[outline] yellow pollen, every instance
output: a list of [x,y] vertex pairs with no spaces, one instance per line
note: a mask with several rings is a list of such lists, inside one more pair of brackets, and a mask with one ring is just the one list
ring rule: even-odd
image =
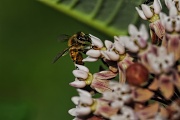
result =
[[102,51],[106,51],[107,50],[106,47],[102,47],[101,49]]
[[88,77],[85,81],[86,85],[90,85],[93,79],[93,75],[90,73],[88,73]]
[[126,53],[122,54],[120,54],[119,61],[121,61],[126,57]]
[[160,19],[158,14],[155,14],[148,20],[152,23]]
[[93,110],[93,113],[96,109],[97,105],[97,101],[95,99],[90,107],[92,112]]

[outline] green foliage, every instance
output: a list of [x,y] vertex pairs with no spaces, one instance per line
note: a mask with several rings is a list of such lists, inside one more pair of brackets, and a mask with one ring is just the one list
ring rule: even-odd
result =
[[30,118],[28,114],[29,114],[28,111],[29,113],[27,105],[24,103],[10,103],[12,104],[6,103],[1,103],[0,106],[0,111],[1,115],[0,116],[0,120],[30,120]]
[[[61,43],[57,42],[58,37],[62,34],[71,35],[78,31],[82,31],[86,33],[90,33],[98,37],[103,40],[106,39],[112,39],[98,31],[67,16],[66,15],[53,10],[48,7],[33,0],[0,0],[0,58],[0,120],[69,120],[73,118],[66,112],[75,105],[71,102],[71,97],[77,93],[74,88],[70,87],[69,84],[74,78],[71,72],[74,68],[72,61],[68,55],[63,57],[55,64],[51,64],[53,59],[56,55],[59,52],[67,47],[67,42]],[[129,3],[125,0],[118,2],[120,6],[119,15],[120,13],[119,21],[115,15],[114,20],[108,23],[106,17],[106,13],[111,13],[110,5],[114,8],[115,2],[107,3],[113,0],[106,0],[106,2],[99,0],[94,4],[93,0],[82,0],[85,1],[91,1],[87,4],[85,3],[76,5],[70,0],[62,0],[58,2],[57,0],[41,0],[41,2],[48,4],[65,13],[68,12],[68,15],[75,14],[73,17],[96,28],[112,35],[123,33],[125,34],[129,23],[128,21],[133,21],[135,22],[137,15],[134,7],[136,1],[136,4],[140,3],[140,0],[128,0]],[[84,10],[83,5],[97,6],[92,10],[88,9]],[[89,63],[90,69],[91,70],[98,67]],[[100,7],[102,4],[107,7],[103,9]],[[131,2],[133,3],[133,7],[131,6]],[[131,9],[127,10],[130,6]],[[136,17],[130,18],[135,15]]]
[[[44,5],[34,0],[0,0],[0,73],[0,120],[70,120],[73,118],[68,114],[68,110],[74,106],[70,98],[78,93],[68,84],[74,80],[74,77],[72,73],[74,66],[68,54],[61,58],[54,64],[51,63],[56,54],[67,47],[67,42],[58,42],[59,36],[63,34],[72,35],[78,31],[82,31],[86,33],[90,33],[102,39],[108,38],[107,36],[92,28],[75,20]],[[91,65],[92,70],[97,65]]]
[[71,16],[76,19],[97,29],[107,34],[108,35],[112,36],[122,34],[120,35],[127,34],[127,26],[131,23],[136,24],[140,18],[139,18],[135,8],[137,6],[143,2],[143,0],[39,0],[39,1],[48,5],[66,14]]

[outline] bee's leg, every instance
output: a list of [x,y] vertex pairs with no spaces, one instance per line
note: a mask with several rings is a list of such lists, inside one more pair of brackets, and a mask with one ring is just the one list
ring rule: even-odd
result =
[[83,44],[83,46],[80,50],[79,48],[79,52],[81,52],[85,54],[86,54],[87,51],[91,49],[91,47],[86,45],[87,44]]
[[86,54],[86,52],[90,49],[86,49],[82,50],[82,53]]
[[70,51],[70,56],[73,62],[76,63],[77,56],[78,52],[76,49],[72,49],[68,50]]
[[76,56],[76,59],[75,63],[80,65],[84,65],[84,62],[82,61],[83,59],[83,57],[81,53],[79,51]]

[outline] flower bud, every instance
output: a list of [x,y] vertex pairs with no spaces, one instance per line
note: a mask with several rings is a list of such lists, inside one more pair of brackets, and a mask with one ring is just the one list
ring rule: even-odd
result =
[[141,6],[144,13],[147,18],[151,18],[153,15],[152,11],[151,11],[150,7],[144,4],[141,5]]
[[88,73],[84,71],[80,70],[73,70],[73,72],[72,72],[75,77],[85,79],[88,77]]
[[85,81],[81,81],[75,80],[77,81],[74,81],[70,83],[69,82],[70,86],[72,86],[78,88],[84,88],[86,85]]
[[86,55],[97,58],[100,57],[101,53],[99,50],[95,50],[91,49],[87,51],[86,54]]
[[149,72],[148,71],[142,64],[138,63],[135,63],[131,65],[127,68],[126,73],[126,77],[127,81],[129,84],[137,86],[141,86],[143,84],[147,81],[149,76],[148,77]]
[[92,41],[92,45],[97,46],[95,47],[102,48],[103,46],[103,42],[98,38],[90,34],[89,34]]

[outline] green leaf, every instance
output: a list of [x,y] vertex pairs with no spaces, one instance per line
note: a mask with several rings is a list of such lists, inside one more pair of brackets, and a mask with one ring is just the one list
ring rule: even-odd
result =
[[28,116],[27,118],[28,112],[28,108],[27,104],[23,103],[2,103],[1,101],[0,108],[0,120],[29,120]]
[[127,34],[127,28],[130,23],[135,24],[138,22],[139,17],[135,9],[135,7],[141,4],[144,0],[37,0],[52,7],[78,20],[95,28],[111,36],[118,35],[123,35]]

